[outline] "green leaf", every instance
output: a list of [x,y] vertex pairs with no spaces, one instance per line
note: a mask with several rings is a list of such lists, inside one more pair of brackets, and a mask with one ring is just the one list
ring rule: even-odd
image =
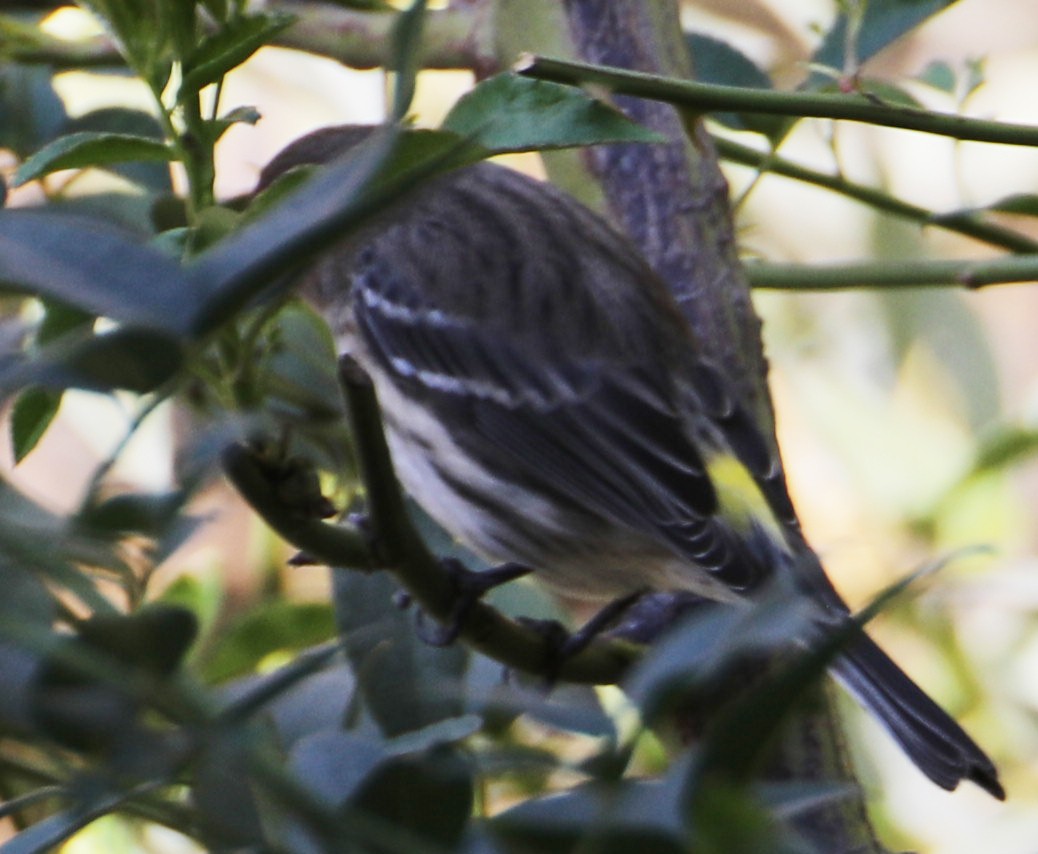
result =
[[15,175],[13,185],[18,186],[59,170],[76,168],[99,167],[117,163],[158,161],[167,162],[174,160],[173,151],[163,142],[146,137],[128,134],[83,131],[60,137],[39,150],[21,165]]
[[270,340],[265,353],[262,398],[281,412],[282,416],[306,421],[339,422],[345,417],[339,378],[336,369],[337,348],[325,320],[314,308],[300,302],[294,302],[279,311],[269,328]]
[[4,63],[0,68],[0,147],[12,150],[22,159],[58,134],[68,120],[64,105],[53,88],[53,69],[43,65],[30,66],[13,63]]
[[262,117],[258,110],[251,106],[242,106],[236,108],[216,119],[204,121],[203,125],[207,138],[211,144],[215,144],[229,128],[236,124],[242,124],[255,125]]
[[471,814],[474,800],[474,787],[471,769],[462,752],[450,746],[440,746],[421,753],[392,757],[381,763],[364,779],[347,806],[362,814],[382,819],[385,827],[391,828],[394,834],[409,834],[436,850],[456,851]]
[[0,846],[0,854],[45,854],[58,848],[61,844],[91,822],[116,809],[125,796],[121,795],[105,795],[52,814],[21,831]]
[[365,575],[354,572],[338,572],[333,577],[333,591],[337,624],[345,644],[346,653],[356,675],[365,707],[384,734],[390,737],[422,729],[445,719],[459,717],[464,711],[461,686],[468,654],[461,646],[434,647],[418,637],[410,614],[400,610],[393,601],[396,586],[385,574]]
[[974,94],[986,81],[986,58],[982,58],[968,59],[966,65],[967,65],[966,78],[963,95],[963,100]]
[[941,60],[936,60],[929,63],[925,69],[915,79],[937,90],[950,95],[954,95],[957,84],[957,77],[955,71],[948,62]]
[[777,649],[788,649],[799,639],[809,635],[818,607],[801,595],[780,589],[772,589],[757,597],[752,608],[736,609],[711,603],[700,605],[665,636],[634,669],[625,681],[625,691],[640,708],[648,720],[654,719],[677,702],[685,703],[698,692],[709,692],[720,678],[744,662]]
[[443,127],[494,153],[515,152],[618,142],[663,142],[662,137],[630,120],[618,110],[572,87],[504,72],[482,82],[458,101],[444,120]]
[[282,30],[294,21],[294,16],[282,14],[254,14],[237,17],[213,34],[203,39],[192,53],[184,59],[184,72],[177,99],[181,102],[197,94],[204,87],[220,80],[224,75],[244,62]]
[[338,155],[321,158],[332,161],[301,188],[258,219],[210,249],[187,269],[195,286],[208,292],[205,300],[199,300],[188,321],[199,335],[218,327],[262,292],[267,299],[274,299],[294,286],[291,277],[285,276],[320,251],[342,240],[351,228],[412,190],[423,178],[473,160],[473,148],[452,134],[436,133],[404,134],[390,127],[375,130],[369,138]]
[[[98,590],[91,577],[73,565],[71,561],[88,561],[97,567],[112,564],[113,553],[109,546],[84,541],[70,530],[66,520],[47,511],[27,498],[4,481],[0,480],[0,572],[25,572],[70,592],[96,612],[110,612],[113,606]],[[0,633],[12,628],[6,619],[0,620]],[[0,611],[10,603],[0,599]],[[5,638],[11,639],[11,634],[4,634]]]
[[395,122],[403,119],[406,115],[414,96],[417,75],[420,68],[420,50],[426,7],[426,0],[413,0],[411,6],[397,17],[392,33],[392,70],[394,74],[392,118]]
[[889,82],[870,78],[864,78],[858,81],[858,89],[862,93],[886,106],[911,108],[916,109],[923,109],[922,105],[913,95],[903,88]]
[[183,366],[184,352],[180,340],[157,330],[132,327],[126,327],[84,338],[66,338],[30,357],[10,363],[0,370],[0,395],[28,385],[36,385],[54,389],[78,388],[102,392],[120,389],[146,394],[168,380]]
[[283,601],[271,601],[245,615],[227,631],[213,657],[203,666],[206,680],[218,683],[251,672],[262,659],[272,653],[284,650],[297,650],[329,639],[334,636],[335,630],[331,609],[324,603],[295,603]]
[[[691,55],[696,78],[700,82],[760,89],[772,89],[773,85],[769,76],[750,59],[729,43],[701,33],[686,33],[686,43]],[[774,140],[778,140],[793,123],[786,117],[744,113],[720,112],[711,115],[713,119],[732,129],[758,132]]]
[[[62,394],[49,389],[29,388],[20,394],[14,404],[11,417],[11,429],[12,447],[16,463],[21,462],[33,449],[45,433],[60,408]],[[46,302],[44,316],[37,330],[34,344],[39,347],[57,340],[64,335],[91,326],[95,320],[92,316],[55,302]]]
[[36,446],[52,422],[60,407],[62,395],[50,389],[38,388],[29,388],[19,395],[13,407],[11,415],[11,434],[12,448],[15,462],[20,463]]
[[385,747],[380,740],[340,730],[323,730],[301,738],[292,748],[288,765],[309,790],[330,806],[339,808],[347,801],[388,757]]
[[989,472],[1000,471],[1038,454],[1038,430],[1025,427],[1003,427],[982,440],[969,476],[975,476]]
[[530,798],[490,820],[494,836],[504,838],[508,851],[592,851],[603,854],[621,854],[634,851],[650,851],[656,854],[678,854],[692,850],[687,843],[688,834],[681,804],[683,782],[674,770],[686,767],[687,762],[679,760],[663,780],[621,780],[607,783],[597,782],[575,786],[564,792]]
[[149,603],[132,613],[97,615],[78,623],[77,630],[80,638],[89,646],[110,656],[117,661],[155,674],[168,675],[175,671],[197,637],[199,624],[192,611],[184,607],[163,603]]
[[752,793],[742,788],[716,783],[698,787],[693,799],[692,827],[694,832],[691,850],[729,854],[756,854],[765,850],[771,854],[815,854],[818,850],[798,839],[761,805]]
[[168,492],[151,494],[132,492],[113,496],[85,510],[77,519],[78,523],[107,536],[134,533],[146,536],[160,536],[183,506],[184,496],[179,492]]
[[[957,0],[869,0],[866,6],[855,46],[856,58],[863,63],[884,48],[919,25],[924,21],[954,4]],[[847,12],[842,12],[811,59],[813,63],[842,69],[844,62],[849,18]]]
[[1038,216],[1038,195],[1021,193],[1007,196],[987,206],[989,210],[1005,213],[1029,216]]
[[301,188],[312,176],[317,167],[311,163],[290,168],[278,176],[258,193],[251,198],[242,216],[242,223],[246,224],[257,220]]
[[[63,130],[65,134],[84,132],[122,134],[162,141],[164,137],[162,127],[154,115],[145,111],[120,107],[109,107],[92,111],[69,121]],[[107,164],[105,168],[153,192],[169,194],[173,192],[170,168],[166,162],[148,161]]]
[[0,289],[35,295],[73,306],[91,315],[108,317],[121,322],[176,332],[184,330],[191,319],[191,310],[201,302],[199,291],[194,288],[179,264],[159,251],[138,242],[124,230],[107,224],[50,211],[20,210],[0,210]]

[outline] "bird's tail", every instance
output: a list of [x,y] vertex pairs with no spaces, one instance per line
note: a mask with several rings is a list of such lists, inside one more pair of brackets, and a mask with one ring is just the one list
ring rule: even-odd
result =
[[963,778],[972,781],[1000,800],[1006,796],[993,763],[964,730],[925,693],[864,633],[860,632],[832,666],[833,673],[858,700],[877,717],[922,772],[943,789],[953,790]]

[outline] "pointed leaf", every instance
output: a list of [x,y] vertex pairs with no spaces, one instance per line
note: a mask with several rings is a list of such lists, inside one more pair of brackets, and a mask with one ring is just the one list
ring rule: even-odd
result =
[[200,301],[179,264],[159,251],[140,243],[125,231],[108,224],[50,211],[20,210],[0,210],[0,289],[30,294],[55,300],[95,316],[105,316],[119,321],[173,331],[182,331],[190,320],[190,312]]
[[203,39],[194,52],[184,60],[184,73],[178,95],[181,101],[192,96],[207,85],[216,82],[228,72],[244,62],[261,47],[270,42],[273,36],[293,22],[294,16],[281,14],[254,14],[239,17],[228,23],[214,34]]
[[36,446],[52,422],[57,413],[61,403],[62,395],[49,389],[31,388],[20,394],[13,407],[11,415],[11,434],[12,448],[15,462],[20,463]]
[[[956,0],[870,0],[866,6],[855,49],[857,59],[862,63],[927,19],[954,4]],[[842,12],[811,59],[814,63],[836,68],[843,68],[847,37],[848,15]]]
[[[701,82],[760,89],[773,89],[771,78],[747,56],[728,43],[702,33],[687,33],[686,42],[692,58],[696,79]],[[711,118],[732,129],[756,131],[772,139],[778,139],[792,123],[787,117],[745,113],[720,112],[713,114]]]
[[184,353],[179,340],[157,330],[127,327],[85,338],[65,339],[26,359],[10,361],[0,372],[0,395],[28,385],[36,385],[54,389],[78,388],[102,392],[120,389],[146,394],[171,378],[183,365]]
[[392,33],[392,70],[395,75],[391,115],[395,121],[403,119],[406,115],[414,96],[417,75],[420,68],[420,50],[426,7],[426,0],[413,0],[411,6],[397,17]]
[[151,138],[129,134],[81,131],[60,137],[42,148],[24,162],[15,174],[13,185],[18,186],[59,170],[104,166],[118,163],[159,161],[168,162],[174,159],[173,153],[166,143]]
[[331,161],[300,188],[267,213],[207,251],[187,270],[193,282],[209,293],[205,300],[199,300],[189,322],[199,334],[217,327],[261,292],[270,300],[294,285],[284,274],[297,268],[306,258],[339,241],[362,220],[401,197],[424,178],[472,160],[474,148],[452,134],[429,132],[403,135],[395,128],[383,128]]
[[611,142],[662,142],[662,137],[630,120],[619,111],[573,87],[529,78],[505,72],[482,82],[457,102],[444,121],[443,128],[452,131],[495,153],[569,147]]
[[933,88],[950,95],[954,94],[957,84],[957,77],[955,71],[948,62],[941,60],[936,60],[929,63],[925,69],[915,78]]

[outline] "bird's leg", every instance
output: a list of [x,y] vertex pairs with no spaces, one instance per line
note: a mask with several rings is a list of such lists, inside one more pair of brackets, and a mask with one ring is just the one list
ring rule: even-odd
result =
[[456,557],[441,558],[440,563],[448,572],[455,587],[456,595],[449,615],[443,623],[431,629],[425,624],[421,612],[418,623],[419,635],[427,644],[440,647],[449,645],[455,641],[462,631],[465,622],[474,605],[492,589],[529,574],[532,570],[528,567],[515,563],[507,563],[482,571],[470,571]]

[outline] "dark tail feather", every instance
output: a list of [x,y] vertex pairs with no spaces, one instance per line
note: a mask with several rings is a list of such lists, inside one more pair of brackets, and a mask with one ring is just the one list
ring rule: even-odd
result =
[[865,707],[875,715],[915,763],[935,784],[952,791],[963,778],[972,781],[1000,800],[1006,798],[994,764],[954,720],[939,707],[870,639],[862,634],[842,653],[832,668],[838,678]]

